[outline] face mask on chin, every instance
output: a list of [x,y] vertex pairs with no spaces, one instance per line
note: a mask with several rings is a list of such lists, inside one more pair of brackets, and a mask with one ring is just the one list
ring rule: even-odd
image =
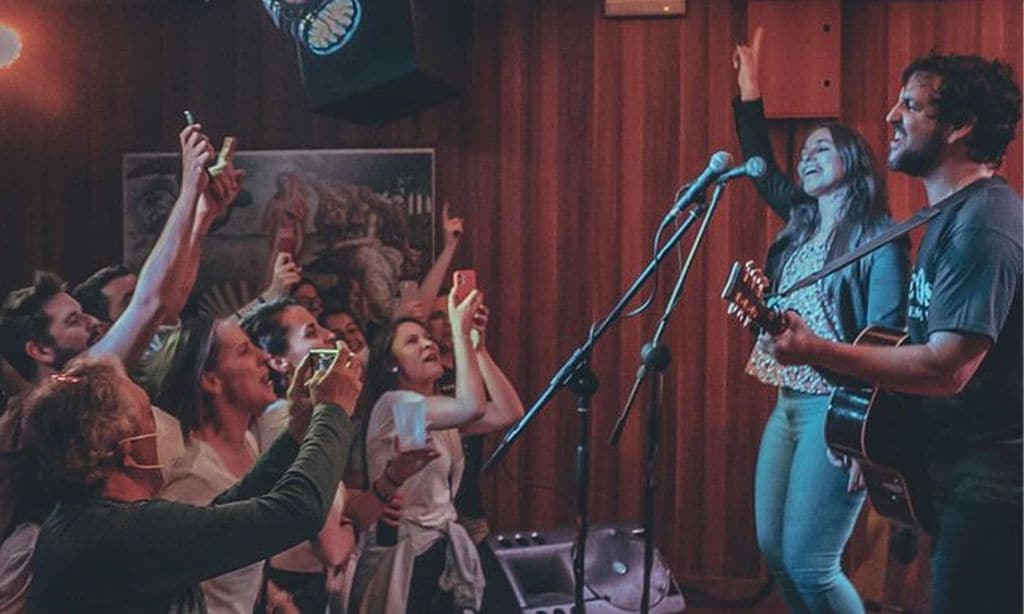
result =
[[164,483],[168,481],[170,470],[178,460],[185,456],[185,446],[180,424],[177,418],[155,406],[151,406],[156,424],[156,432],[129,437],[121,440],[121,442],[136,441],[149,438],[156,438],[157,464],[137,464],[134,468],[148,470],[160,470]]

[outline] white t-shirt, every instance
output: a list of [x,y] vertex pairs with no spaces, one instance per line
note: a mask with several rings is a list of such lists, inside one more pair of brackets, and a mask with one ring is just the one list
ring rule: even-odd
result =
[[[430,431],[433,447],[440,453],[440,457],[432,461],[420,471],[410,476],[398,490],[403,500],[403,518],[426,527],[439,527],[457,518],[454,501],[464,469],[464,458],[458,428]],[[374,479],[382,475],[388,461],[396,455],[393,407],[399,401],[405,402],[424,399],[421,394],[403,390],[386,392],[379,398],[372,411],[367,432],[367,450],[369,477]]]
[[[158,497],[166,499],[201,506],[208,505],[216,497],[237,483],[242,476],[236,476],[226,467],[214,449],[207,442],[190,437],[186,443],[186,456],[172,466],[168,480]],[[264,562],[261,561],[200,583],[210,614],[251,614],[258,598],[262,582]],[[256,441],[251,433],[247,433],[245,443],[255,462],[257,455]],[[252,539],[260,539],[255,534]]]

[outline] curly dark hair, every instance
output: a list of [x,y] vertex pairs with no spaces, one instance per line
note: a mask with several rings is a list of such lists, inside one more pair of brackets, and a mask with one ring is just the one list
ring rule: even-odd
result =
[[12,291],[6,297],[0,310],[0,353],[20,376],[30,381],[35,378],[38,368],[37,363],[25,353],[25,344],[31,341],[42,343],[53,343],[53,339],[49,333],[51,318],[44,312],[45,307],[54,296],[66,291],[66,284],[61,278],[50,272],[36,271],[32,285]]
[[124,401],[118,387],[119,382],[128,378],[123,368],[113,357],[84,357],[73,360],[63,372],[43,379],[26,399],[22,421],[24,453],[30,458],[38,474],[39,483],[51,490],[57,499],[64,500],[93,496],[103,489],[109,470],[118,465],[117,442],[135,433],[138,428],[135,419],[123,411]]
[[999,60],[987,60],[977,55],[939,54],[933,51],[928,55],[915,59],[903,71],[902,82],[905,86],[915,73],[926,73],[941,79],[934,102],[938,113],[937,121],[957,128],[973,122],[973,127],[965,142],[970,160],[997,168],[1001,166],[1007,145],[1014,139],[1021,114],[1022,96],[1011,65]]
[[362,420],[364,425],[368,424],[372,408],[384,393],[398,388],[397,364],[392,348],[398,329],[403,323],[413,323],[423,328],[423,323],[412,317],[404,317],[388,323],[378,330],[369,343],[369,356],[364,370],[365,380],[352,419]]

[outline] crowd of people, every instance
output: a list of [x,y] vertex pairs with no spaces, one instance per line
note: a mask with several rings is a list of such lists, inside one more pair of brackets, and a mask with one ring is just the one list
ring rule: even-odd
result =
[[[478,457],[468,463],[462,439],[503,429],[524,413],[517,392],[488,353],[486,337],[489,312],[478,289],[457,301],[454,292],[439,294],[463,230],[463,219],[443,214],[445,245],[424,279],[398,300],[389,324],[368,332],[345,305],[323,304],[315,284],[302,276],[293,253],[272,253],[271,281],[256,299],[224,318],[182,317],[199,269],[201,241],[238,193],[245,173],[230,166],[215,175],[207,170],[215,150],[196,123],[181,131],[182,188],[162,233],[138,275],[120,265],[103,268],[72,289],[54,273],[38,272],[31,286],[9,292],[0,311],[0,348],[5,364],[5,406],[0,419],[0,612],[357,612],[434,611],[437,603],[455,611],[480,611],[484,600],[482,509]],[[417,446],[397,444],[394,412],[417,410],[393,402],[398,390],[417,395],[428,439]],[[325,363],[313,355],[334,349]],[[464,490],[471,502],[455,505]],[[391,533],[392,545],[377,537]]]
[[[478,289],[440,291],[463,232],[463,220],[443,211],[444,247],[422,281],[383,301],[397,307],[369,331],[351,306],[328,303],[289,252],[272,253],[267,290],[224,319],[181,318],[199,268],[201,241],[238,193],[244,173],[230,165],[214,176],[206,169],[215,151],[198,124],[181,131],[181,192],[141,272],[106,266],[72,289],[53,273],[38,273],[31,285],[9,292],[0,308],[0,345],[9,392],[0,421],[0,612],[461,612],[487,609],[493,558],[484,540],[489,531],[479,480],[483,436],[505,428],[524,414],[521,399],[488,350],[489,311]],[[1020,196],[996,174],[1021,117],[1021,90],[1007,64],[974,56],[933,54],[911,62],[902,75],[900,95],[886,118],[893,132],[888,168],[921,179],[930,205],[938,205],[911,267],[907,240],[898,238],[845,268],[773,303],[786,317],[783,332],[761,333],[747,364],[747,373],[778,389],[778,400],[762,435],[753,490],[758,543],[793,612],[864,612],[862,600],[841,569],[841,555],[864,502],[864,472],[856,460],[829,451],[822,436],[830,396],[843,376],[916,397],[922,406],[921,443],[936,514],[932,583],[934,612],[968,612],[982,594],[989,612],[1021,611],[1022,267]],[[760,195],[784,223],[766,258],[775,290],[784,289],[891,228],[883,174],[864,138],[839,121],[812,129],[800,153],[795,184],[775,165],[763,110],[758,69],[763,34],[759,29],[750,44],[737,46],[734,57],[739,93],[733,107],[743,154],[766,158],[769,171],[756,181]],[[854,345],[859,330],[874,323],[907,328],[911,342],[898,348]]]

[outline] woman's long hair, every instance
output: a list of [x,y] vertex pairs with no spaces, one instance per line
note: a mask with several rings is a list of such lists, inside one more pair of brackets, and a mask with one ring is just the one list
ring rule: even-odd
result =
[[369,344],[369,356],[365,370],[365,379],[361,393],[357,403],[354,419],[363,421],[364,426],[368,421],[374,405],[384,393],[398,388],[398,374],[395,370],[398,366],[392,351],[392,347],[399,326],[404,323],[413,323],[423,328],[424,324],[415,318],[405,317],[389,323],[380,328],[373,337]]
[[414,318],[404,317],[385,325],[378,329],[369,343],[369,357],[364,371],[365,377],[362,390],[358,399],[353,417],[359,430],[356,447],[360,451],[351,457],[351,461],[361,464],[357,472],[361,472],[361,478],[368,485],[369,477],[364,473],[368,470],[367,447],[367,430],[373,408],[382,395],[389,391],[399,389],[398,364],[391,349],[399,326],[408,322],[423,327],[423,323]]
[[[829,130],[843,164],[844,176],[842,186],[848,188],[847,197],[839,213],[826,260],[831,260],[852,250],[860,236],[876,228],[889,213],[885,184],[870,146],[864,138],[842,123],[826,122],[815,127]],[[795,252],[815,235],[821,223],[821,217],[816,199],[795,205],[792,209],[789,220],[776,239],[787,244],[780,262],[784,265]]]
[[184,435],[203,424],[217,421],[216,414],[207,410],[199,383],[201,374],[216,364],[218,349],[216,338],[216,320],[200,317],[185,324],[179,329],[172,332],[157,351],[147,358],[141,365],[138,379],[149,394],[154,404],[173,415],[179,420]]

